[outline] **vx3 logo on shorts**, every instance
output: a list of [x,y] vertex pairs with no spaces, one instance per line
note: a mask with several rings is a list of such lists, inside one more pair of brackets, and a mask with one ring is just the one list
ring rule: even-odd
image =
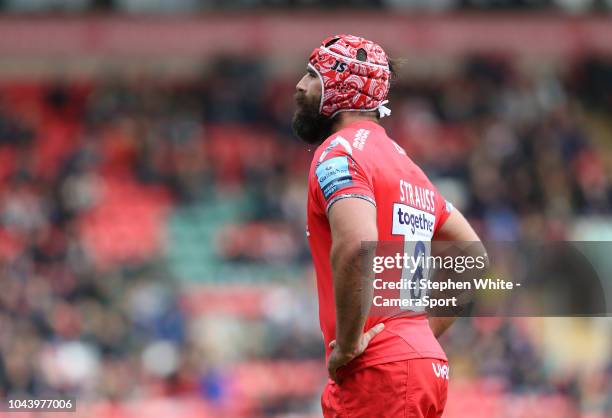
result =
[[449,366],[447,365],[443,365],[439,363],[436,363],[432,362],[432,365],[434,373],[436,377],[444,379],[449,380]]

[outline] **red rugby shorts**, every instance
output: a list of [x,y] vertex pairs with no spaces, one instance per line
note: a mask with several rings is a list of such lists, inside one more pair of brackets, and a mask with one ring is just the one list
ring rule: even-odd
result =
[[434,418],[442,416],[447,397],[449,373],[448,363],[443,360],[420,358],[370,366],[350,374],[342,379],[338,385],[330,379],[324,389],[321,400],[324,418],[371,418],[375,417],[412,418]]

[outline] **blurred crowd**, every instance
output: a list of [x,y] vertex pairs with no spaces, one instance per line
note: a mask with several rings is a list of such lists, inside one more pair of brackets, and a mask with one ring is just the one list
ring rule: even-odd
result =
[[245,11],[257,9],[329,9],[349,7],[353,9],[389,9],[403,11],[441,12],[471,10],[537,10],[560,11],[570,13],[584,13],[598,11],[609,11],[612,7],[612,0],[176,0],[170,1],[148,0],[2,0],[0,5],[6,12],[67,12],[71,13],[115,11],[125,13],[191,13],[199,11],[224,10],[234,10]]
[[[118,401],[166,395],[198,397],[218,416],[276,416],[293,411],[317,413],[319,392],[325,378],[312,278],[304,235],[306,176],[312,151],[291,134],[294,86],[301,73],[290,79],[275,79],[262,62],[225,56],[206,69],[198,80],[158,81],[143,77],[119,77],[102,80],[4,83],[0,92],[0,394],[70,394],[84,400]],[[393,116],[383,122],[391,135],[432,178],[449,200],[462,209],[484,239],[571,239],[571,225],[577,217],[609,217],[612,206],[612,165],[609,121],[604,116],[612,107],[612,65],[602,57],[583,59],[562,70],[527,75],[507,60],[497,57],[471,57],[449,74],[400,76],[394,83],[390,100]],[[566,412],[554,416],[579,416],[577,411],[611,414],[612,363],[594,371],[554,369],[521,321],[464,319],[446,338],[449,354],[468,378],[498,382],[504,393],[560,395]],[[182,208],[212,206],[230,196],[246,196],[245,210],[216,243],[213,256],[231,265],[290,263],[296,273],[256,294],[248,293],[233,315],[224,314],[224,306],[234,303],[235,290],[193,303],[198,287],[175,275],[166,256],[173,241],[163,230],[170,216]],[[109,241],[107,235],[124,224],[126,232]],[[224,277],[214,280],[222,290]]]

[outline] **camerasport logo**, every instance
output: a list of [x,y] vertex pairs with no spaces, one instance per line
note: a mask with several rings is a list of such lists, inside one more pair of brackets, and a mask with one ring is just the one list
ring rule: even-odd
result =
[[435,217],[433,214],[399,203],[395,203],[393,207],[393,234],[403,235],[410,238],[414,238],[420,240],[429,241],[433,237],[435,221]]

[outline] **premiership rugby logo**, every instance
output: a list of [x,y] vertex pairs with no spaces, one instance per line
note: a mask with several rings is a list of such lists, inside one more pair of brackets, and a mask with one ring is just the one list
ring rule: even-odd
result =
[[343,156],[331,158],[323,162],[316,168],[315,173],[320,187],[326,200],[335,192],[352,184],[352,177],[349,170],[349,162],[348,157]]

